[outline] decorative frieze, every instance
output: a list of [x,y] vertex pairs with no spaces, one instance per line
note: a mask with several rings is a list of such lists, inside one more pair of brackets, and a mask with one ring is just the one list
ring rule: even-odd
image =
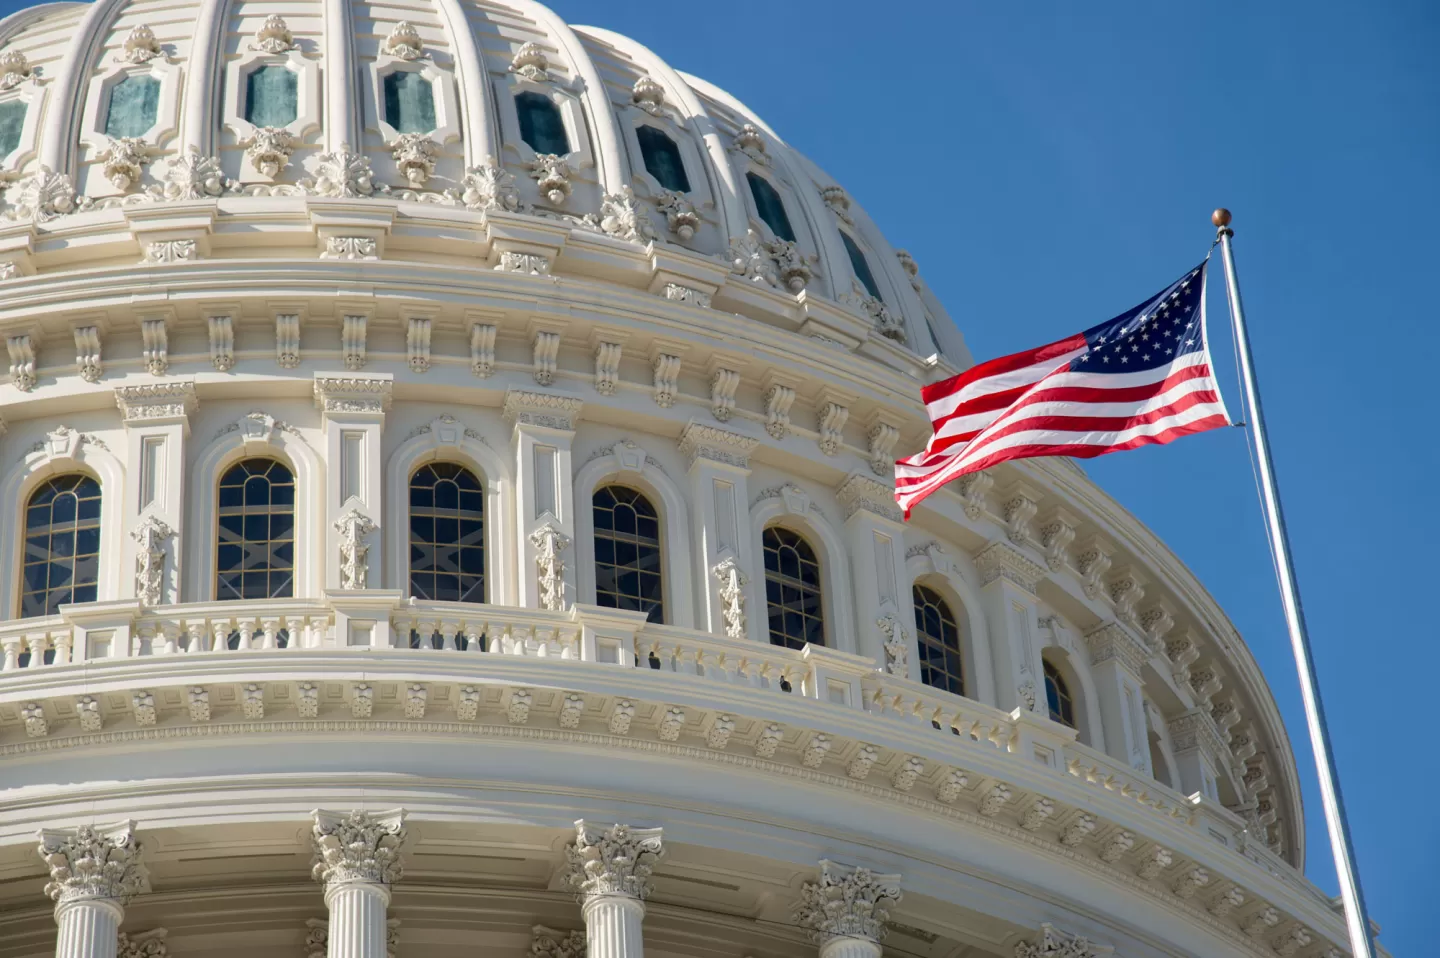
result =
[[549,393],[539,393],[513,389],[507,392],[503,407],[503,416],[514,425],[526,425],[573,432],[584,403],[577,398]]
[[1085,634],[1084,639],[1089,650],[1092,666],[1114,659],[1137,679],[1149,657],[1149,651],[1123,626],[1116,622],[1108,622]]
[[867,868],[844,866],[828,860],[820,860],[820,881],[803,883],[801,890],[801,899],[794,912],[794,920],[802,928],[808,930],[815,941],[822,945],[835,938],[861,938],[877,944],[884,940],[890,909],[901,902],[900,875],[876,873]]
[[1033,594],[1040,581],[1048,575],[1048,570],[1005,541],[998,540],[991,543],[975,557],[975,564],[983,586],[1000,579],[1004,579]]
[[691,420],[682,432],[679,441],[680,452],[687,458],[691,467],[700,458],[744,469],[749,469],[749,455],[759,443],[757,439]]
[[144,246],[144,255],[141,265],[167,265],[184,262],[191,262],[200,259],[196,241],[188,239],[169,240],[148,242]]
[[1101,948],[1090,943],[1087,938],[1062,933],[1049,923],[1043,923],[1040,927],[1040,935],[1032,942],[1022,941],[1016,944],[1015,958],[1099,958],[1112,952],[1111,948]]
[[313,392],[316,406],[327,414],[352,414],[381,415],[389,409],[392,401],[393,379],[387,376],[346,377],[317,375],[314,380]]
[[163,420],[184,420],[198,405],[193,381],[174,381],[161,383],[117,386],[114,391],[116,404],[126,425],[135,425]]
[[662,828],[634,828],[619,823],[605,830],[582,820],[576,822],[576,839],[566,847],[566,866],[562,879],[565,885],[576,890],[581,899],[616,896],[645,900],[652,890],[651,875],[664,854]]

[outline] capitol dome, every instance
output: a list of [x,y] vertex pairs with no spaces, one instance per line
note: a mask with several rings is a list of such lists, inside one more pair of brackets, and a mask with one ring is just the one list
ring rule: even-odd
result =
[[1347,955],[1339,907],[1306,879],[1296,763],[1275,703],[1245,643],[1201,584],[1155,536],[1066,460],[1010,462],[950,486],[903,521],[892,500],[892,461],[929,435],[918,389],[972,364],[962,336],[907,253],[890,245],[856,199],[733,97],[608,30],[570,25],[529,0],[399,0],[395,3],[103,0],[44,4],[0,20],[0,619],[0,958],[231,955],[559,958],[873,958]]

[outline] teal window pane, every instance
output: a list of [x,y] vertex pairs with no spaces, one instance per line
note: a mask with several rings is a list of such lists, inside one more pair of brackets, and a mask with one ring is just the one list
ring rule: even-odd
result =
[[433,88],[431,82],[418,73],[397,71],[387,75],[383,80],[385,118],[387,123],[399,133],[429,133],[437,127]]
[[641,125],[635,130],[646,170],[666,189],[677,192],[690,192],[690,186],[678,145],[664,132],[651,126]]
[[262,67],[249,73],[246,79],[246,90],[244,119],[258,127],[282,128],[294,122],[298,114],[298,76],[283,66],[272,65]]
[[841,230],[841,237],[856,277],[864,287],[869,295],[877,299],[882,299],[876,282],[863,252],[849,235]]
[[770,227],[777,238],[792,242],[796,239],[794,231],[779,193],[768,180],[753,173],[746,174],[759,217]]
[[158,117],[158,104],[161,87],[160,81],[153,76],[130,76],[111,87],[104,130],[106,135],[113,138],[142,136],[154,126]]
[[18,98],[0,104],[0,160],[18,148],[20,142],[26,111],[26,103]]
[[571,151],[562,116],[556,104],[546,96],[527,91],[516,95],[515,100],[522,140],[538,154],[565,155]]

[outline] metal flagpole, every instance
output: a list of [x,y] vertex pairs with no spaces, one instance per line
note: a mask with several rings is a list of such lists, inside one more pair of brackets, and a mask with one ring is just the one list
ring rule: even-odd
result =
[[1230,212],[1222,208],[1215,211],[1212,217],[1222,249],[1230,309],[1236,337],[1243,385],[1257,454],[1265,514],[1288,629],[1297,666],[1311,744],[1317,766],[1323,805],[1354,958],[1377,958],[1355,862],[1350,834],[1330,744],[1307,632],[1263,416],[1231,246]]

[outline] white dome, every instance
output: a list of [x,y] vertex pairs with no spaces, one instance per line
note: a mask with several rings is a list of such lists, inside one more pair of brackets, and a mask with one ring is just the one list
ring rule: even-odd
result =
[[[904,253],[891,248],[850,196],[734,99],[607,30],[568,26],[540,4],[489,0],[101,2],[37,6],[0,21],[0,608],[0,870],[0,958],[52,954],[56,931],[42,876],[88,841],[128,856],[126,838],[49,833],[50,860],[34,855],[34,831],[130,821],[149,864],[97,896],[56,872],[51,894],[87,901],[131,936],[164,927],[176,957],[301,948],[329,903],[308,883],[309,836],[352,827],[406,858],[407,878],[370,859],[370,917],[400,917],[398,953],[568,956],[565,931],[588,928],[594,958],[638,958],[635,936],[604,939],[559,881],[589,841],[574,820],[662,828],[667,851],[644,916],[644,946],[664,958],[789,958],[814,952],[793,916],[846,958],[879,958],[877,939],[925,955],[1050,955],[1077,933],[1131,956],[1317,954],[1346,937],[1338,912],[1303,876],[1303,823],[1294,758],[1275,703],[1249,651],[1212,597],[1163,543],[1066,460],[1007,463],[937,493],[903,523],[891,499],[891,461],[929,435],[918,388],[970,364],[962,338]],[[813,910],[816,875],[863,884],[837,862],[882,873],[862,894],[878,900],[898,872],[904,902],[871,901],[840,930]],[[331,812],[407,810],[406,840],[393,819],[344,824]]]

